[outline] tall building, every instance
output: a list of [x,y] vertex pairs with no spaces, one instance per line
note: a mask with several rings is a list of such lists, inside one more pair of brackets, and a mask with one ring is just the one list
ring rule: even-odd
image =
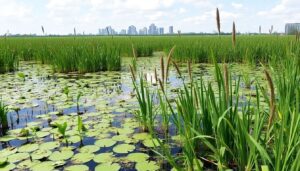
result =
[[122,29],[119,34],[122,35],[126,35],[126,29]]
[[155,24],[151,24],[149,27],[148,34],[150,35],[154,35],[158,34],[158,30],[156,25]]
[[127,30],[128,35],[137,35],[137,31],[135,26],[132,25],[128,27],[128,32]]
[[173,26],[169,26],[169,34],[174,34],[174,30]]
[[147,28],[145,27],[141,29],[140,28],[139,33],[141,35],[147,35]]
[[107,26],[106,28],[99,29],[99,35],[114,35],[118,33],[110,26]]
[[285,26],[285,34],[296,34],[297,31],[300,32],[300,23],[287,23]]
[[164,34],[164,29],[165,28],[161,27],[159,29],[159,34],[162,35]]

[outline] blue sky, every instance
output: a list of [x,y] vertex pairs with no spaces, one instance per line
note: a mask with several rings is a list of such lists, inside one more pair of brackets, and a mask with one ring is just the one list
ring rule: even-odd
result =
[[175,30],[180,30],[183,32],[212,32],[216,31],[215,10],[217,6],[220,10],[221,18],[221,30],[227,32],[231,31],[232,22],[235,21],[238,32],[257,32],[260,24],[263,32],[267,32],[271,25],[274,25],[274,31],[282,32],[286,22],[300,22],[300,0],[233,0],[0,0],[0,34],[4,34],[8,31],[11,33],[36,33],[41,34],[41,25],[43,25],[48,34],[65,34],[73,32],[75,26],[78,32],[93,33],[97,33],[98,29],[110,25],[118,31],[123,28],[127,29],[129,25],[135,25],[138,29],[153,23],[166,29],[169,25],[173,25]]

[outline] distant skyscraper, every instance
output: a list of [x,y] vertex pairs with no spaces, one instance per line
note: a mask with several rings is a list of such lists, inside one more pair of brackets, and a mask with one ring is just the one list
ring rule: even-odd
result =
[[158,34],[158,32],[157,28],[155,24],[151,24],[149,27],[148,34],[150,35],[154,35]]
[[285,26],[285,33],[288,34],[296,34],[297,31],[300,31],[300,23],[287,23]]
[[147,28],[145,27],[141,29],[140,28],[139,33],[141,35],[147,35]]
[[169,34],[174,34],[174,31],[173,26],[169,26]]
[[99,29],[99,35],[114,35],[118,33],[110,26],[105,27],[107,28]]
[[119,34],[124,35],[126,35],[126,29],[122,29]]
[[165,28],[161,27],[159,29],[159,34],[162,35],[164,34],[164,29]]
[[135,26],[132,25],[128,27],[128,33],[127,31],[128,35],[137,35],[137,31]]

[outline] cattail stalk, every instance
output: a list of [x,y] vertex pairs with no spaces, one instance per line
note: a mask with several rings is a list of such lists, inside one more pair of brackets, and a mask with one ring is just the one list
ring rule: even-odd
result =
[[160,61],[161,67],[161,71],[162,83],[164,84],[165,77],[164,70],[164,61],[163,56],[161,56]]
[[191,61],[189,59],[188,64],[188,71],[190,80],[192,83],[192,70]]
[[259,34],[261,34],[262,30],[261,25],[259,27]]
[[234,49],[236,46],[236,33],[235,22],[233,22],[232,35],[232,42]]
[[172,63],[174,66],[176,70],[180,77],[182,77],[181,73],[177,64],[173,61],[172,62]]
[[158,82],[158,80],[157,69],[155,67],[154,72],[155,81]]
[[271,77],[269,72],[266,69],[264,70],[265,74],[270,90],[270,106],[268,126],[268,130],[269,130],[273,120],[274,120],[275,114],[275,108],[276,110],[275,101],[275,94],[274,85]]
[[221,25],[220,24],[220,17],[219,10],[217,7],[216,12],[216,16],[217,28],[219,36],[221,31],[220,30]]
[[130,65],[129,65],[132,76],[133,81],[137,81],[136,80],[135,72],[132,66]]
[[224,64],[223,68],[224,76],[225,86],[225,90],[226,102],[228,105],[229,99],[229,79],[228,68],[226,64]]
[[168,55],[167,62],[166,71],[165,76],[166,74],[166,78],[165,78],[167,82],[169,73],[169,67],[171,62],[171,58],[176,46],[173,46]]

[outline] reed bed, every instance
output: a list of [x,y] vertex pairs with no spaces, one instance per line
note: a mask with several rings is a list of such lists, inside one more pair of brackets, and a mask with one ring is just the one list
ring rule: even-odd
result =
[[[217,62],[235,62],[255,64],[259,64],[259,62],[266,63],[277,60],[281,58],[287,58],[291,53],[299,57],[300,51],[300,45],[297,40],[291,36],[279,36],[267,35],[247,36],[237,35],[235,28],[235,24],[233,24],[233,35],[207,36],[188,36],[184,35],[180,37],[174,36],[139,36],[135,37],[115,36],[112,40],[111,36],[93,37],[59,37],[38,37],[34,38],[30,37],[20,38],[8,37],[4,39],[0,39],[0,72],[7,72],[18,70],[18,64],[20,60],[31,61],[38,61],[45,64],[51,64],[57,72],[71,72],[75,71],[84,72],[89,72],[111,70],[120,70],[120,65],[121,57],[132,56],[132,46],[134,46],[136,57],[148,56],[152,56],[154,52],[161,51],[168,53],[175,44],[177,47],[173,54],[173,60],[183,62],[191,61],[192,62],[213,62],[211,57],[214,56]],[[73,61],[72,65],[69,61]]]

